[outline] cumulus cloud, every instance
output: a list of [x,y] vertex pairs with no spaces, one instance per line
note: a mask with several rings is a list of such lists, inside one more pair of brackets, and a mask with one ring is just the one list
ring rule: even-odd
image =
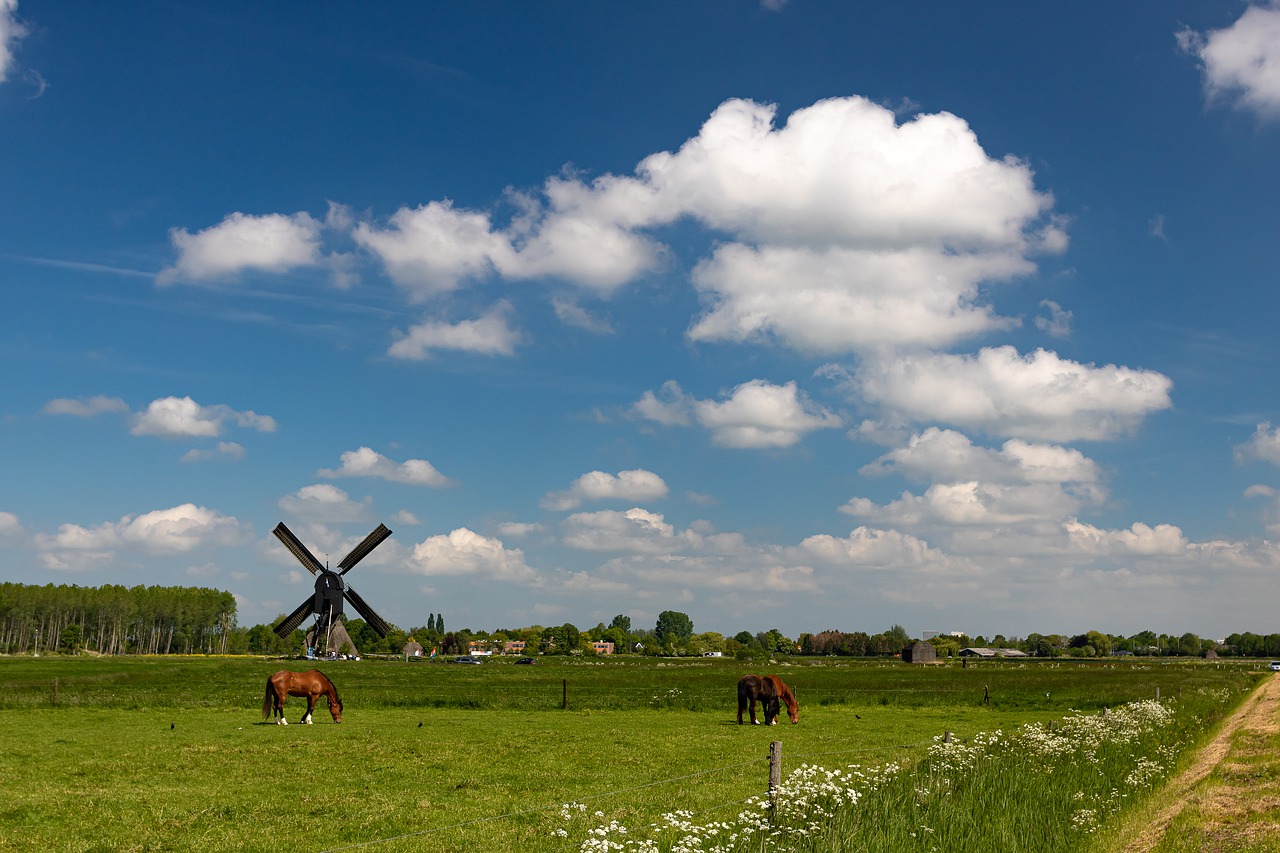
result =
[[840,509],[845,513],[877,523],[912,528],[931,528],[939,526],[963,526],[1004,527],[1026,525],[1065,517],[1079,510],[1081,498],[1056,484],[1047,483],[1019,485],[967,481],[948,483],[934,483],[921,495],[905,493],[897,500],[882,506],[864,498],[853,498]]
[[941,421],[991,434],[1052,441],[1111,439],[1132,432],[1146,415],[1171,407],[1171,379],[1157,372],[1110,365],[1100,367],[1066,360],[1044,349],[1022,357],[1010,346],[983,349],[975,355],[929,354],[871,361],[860,367],[852,379],[857,393],[870,404],[880,407],[888,418],[906,421]]
[[304,212],[288,215],[281,214],[251,215],[236,212],[225,217],[222,222],[193,234],[182,228],[170,230],[170,240],[178,255],[175,265],[163,269],[157,277],[157,284],[166,285],[181,281],[206,281],[229,277],[246,270],[280,273],[294,268],[316,266],[322,262],[321,239],[322,224]]
[[951,482],[973,480],[1003,483],[1069,483],[1094,484],[1100,480],[1098,466],[1080,451],[1055,445],[1033,443],[1018,439],[1010,439],[998,450],[977,446],[963,433],[932,427],[912,437],[901,447],[893,449],[860,470],[863,475],[899,474],[913,480],[938,480]]
[[452,481],[439,472],[429,461],[418,459],[411,459],[398,463],[366,447],[361,447],[357,450],[341,453],[339,469],[321,469],[316,475],[328,478],[357,477],[372,477],[405,484],[440,488],[451,485]]
[[411,572],[428,576],[465,576],[474,578],[521,582],[533,580],[535,571],[526,564],[522,549],[507,549],[500,540],[483,536],[465,528],[457,528],[447,535],[433,536],[415,545],[407,566]]
[[799,550],[812,560],[835,566],[883,571],[897,571],[907,569],[945,569],[951,561],[944,553],[930,547],[924,540],[892,530],[858,527],[846,537],[841,538],[823,534],[808,537],[800,543]]
[[167,397],[153,400],[145,411],[132,415],[131,433],[140,436],[156,436],[166,438],[193,437],[216,437],[222,434],[225,427],[229,423],[239,427],[264,432],[275,432],[276,424],[273,418],[250,411],[237,411],[226,405],[202,406],[189,397]]
[[635,416],[669,426],[697,424],[711,431],[716,445],[733,448],[779,448],[794,446],[810,431],[840,427],[843,422],[838,415],[813,402],[799,389],[794,381],[779,385],[762,380],[751,380],[738,386],[723,400],[699,400],[688,395],[673,381],[666,382],[659,393],[647,392],[631,408]]
[[[920,114],[902,122],[893,111],[856,96],[824,100],[795,111],[780,124],[776,106],[738,99],[724,101],[678,150],[657,152],[639,161],[632,174],[586,177],[567,169],[532,192],[508,192],[509,215],[457,207],[448,198],[399,209],[383,223],[330,216],[326,226],[345,231],[414,301],[435,298],[488,278],[556,280],[604,297],[667,264],[669,249],[650,233],[681,220],[693,221],[716,235],[716,243],[696,266],[692,279],[707,307],[688,332],[697,341],[770,342],[809,352],[844,353],[903,346],[938,347],[1015,324],[981,302],[983,286],[1034,272],[1034,255],[1064,250],[1067,239],[1049,194],[1036,189],[1030,167],[1015,158],[988,155],[965,120],[948,113]],[[179,260],[161,274],[161,281],[214,278],[244,269],[278,270],[321,263],[321,224],[304,214],[252,216],[238,213],[197,234],[173,230]],[[488,334],[477,334],[478,321],[452,326],[436,322],[416,327],[393,347],[393,356],[415,358],[438,346],[509,354],[514,343],[504,325],[490,317]],[[610,327],[568,300],[554,305],[562,321],[602,334]]]
[[391,217],[387,228],[378,228],[368,223],[359,223],[354,232],[355,241],[378,257],[392,280],[420,298],[455,290],[464,279],[482,277],[493,268],[493,259],[511,253],[510,242],[494,232],[488,213],[455,209],[451,201],[431,202],[413,209],[403,207]]
[[523,341],[523,334],[509,325],[508,318],[510,307],[507,303],[500,303],[481,317],[452,324],[444,321],[427,321],[412,327],[395,341],[387,352],[391,357],[409,360],[424,360],[436,350],[447,350],[473,353],[483,355],[513,356],[516,346]]
[[17,44],[27,33],[27,28],[17,17],[16,13],[18,4],[17,0],[0,0],[0,82],[4,82],[16,64],[14,53]]
[[50,557],[44,562],[51,567],[69,567],[79,562],[69,557],[66,552],[81,552],[96,563],[111,559],[117,550],[126,548],[157,555],[170,555],[186,553],[208,544],[230,545],[238,543],[241,536],[239,522],[234,518],[206,508],[187,503],[176,507],[122,518],[119,522],[106,522],[90,529],[76,524],[63,524],[55,535],[38,535],[35,540],[37,547]]
[[1243,462],[1253,460],[1259,460],[1280,466],[1280,427],[1273,429],[1268,421],[1257,425],[1254,435],[1248,440],[1235,448],[1235,456],[1238,461]]
[[17,515],[6,511],[0,511],[0,543],[14,543],[20,541],[25,535],[23,528]]
[[91,417],[102,413],[123,412],[128,412],[129,408],[125,401],[118,398],[99,395],[88,398],[70,399],[63,398],[52,400],[44,406],[43,411],[48,414],[68,415],[80,417]]
[[315,522],[333,522],[362,521],[369,517],[372,501],[368,497],[362,501],[355,501],[343,490],[330,484],[317,484],[304,487],[295,492],[280,499],[277,504],[283,511],[295,517]]
[[664,480],[658,475],[643,469],[620,471],[616,476],[600,471],[593,471],[578,477],[566,491],[547,493],[539,504],[544,508],[555,511],[574,509],[586,501],[609,500],[644,501],[666,497],[669,490]]
[[1270,117],[1280,114],[1280,5],[1273,3],[1249,6],[1237,21],[1228,28],[1210,31],[1203,34],[1186,29],[1178,33],[1179,44],[1187,52],[1197,57],[1202,63],[1206,89],[1211,97],[1234,97],[1240,106]]
[[1180,528],[1167,524],[1160,524],[1153,527],[1140,522],[1133,524],[1129,529],[1107,530],[1073,520],[1064,525],[1071,549],[1091,555],[1124,556],[1178,556],[1187,553],[1189,544]]

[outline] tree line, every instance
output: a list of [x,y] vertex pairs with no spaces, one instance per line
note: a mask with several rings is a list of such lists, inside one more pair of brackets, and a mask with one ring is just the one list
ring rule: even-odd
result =
[[96,588],[53,584],[42,586],[0,583],[0,651],[12,654],[92,651],[104,654],[227,654],[235,628],[236,608],[234,597],[228,592],[204,588],[108,585]]
[[[248,654],[294,656],[305,653],[305,632],[299,628],[286,638],[277,637],[272,625],[237,626],[235,598],[229,592],[192,587],[35,585],[0,583],[0,652],[10,654],[44,653],[157,654]],[[725,635],[715,632],[697,633],[688,614],[670,610],[660,613],[653,628],[637,627],[623,614],[584,630],[568,622],[557,626],[536,625],[492,630],[446,629],[444,614],[430,613],[424,625],[403,629],[396,627],[383,639],[360,619],[347,620],[346,628],[357,648],[346,650],[366,655],[399,655],[411,639],[442,655],[464,654],[475,649],[502,652],[509,641],[523,641],[526,654],[594,654],[596,643],[612,643],[615,653],[668,656],[717,654],[747,658],[783,655],[858,657],[898,655],[914,640],[900,624],[875,634],[830,629],[789,638],[776,629]],[[1227,656],[1280,658],[1280,633],[1235,632],[1219,642],[1188,633],[1173,635],[1146,630],[1126,637],[1091,630],[1077,635],[1031,633],[1026,636],[940,634],[927,638],[941,657],[955,656],[966,646],[1014,649],[1039,657],[1104,657],[1122,654],[1149,656]]]

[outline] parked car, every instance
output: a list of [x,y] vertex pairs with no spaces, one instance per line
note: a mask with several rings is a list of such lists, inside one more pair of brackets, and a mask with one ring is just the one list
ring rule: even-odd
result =
[[483,663],[483,661],[476,657],[468,655],[455,657],[451,662],[453,663],[464,664],[472,664],[479,665]]
[[1269,669],[1273,671],[1280,671],[1280,661],[1272,661],[1269,666]]
[[536,663],[535,659],[530,657],[524,657],[517,660],[515,664],[524,665],[532,665]]

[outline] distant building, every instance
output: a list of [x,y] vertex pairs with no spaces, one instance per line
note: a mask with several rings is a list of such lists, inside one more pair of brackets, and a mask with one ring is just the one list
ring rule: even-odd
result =
[[959,654],[963,657],[995,658],[999,657],[1008,658],[1020,658],[1031,657],[1027,653],[1017,649],[1001,648],[969,647],[960,650]]
[[603,641],[593,641],[590,645],[597,655],[611,655],[614,653],[615,643]]
[[526,641],[522,640],[510,640],[504,642],[503,649],[503,654],[522,654],[526,649]]
[[907,645],[902,651],[901,658],[904,662],[918,664],[932,663],[937,661],[937,652],[933,644],[926,641],[919,641]]

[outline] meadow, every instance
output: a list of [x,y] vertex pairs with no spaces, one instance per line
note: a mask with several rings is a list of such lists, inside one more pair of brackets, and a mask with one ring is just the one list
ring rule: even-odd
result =
[[[914,849],[932,849],[912,823],[886,838],[865,813],[871,806],[886,813],[937,822],[925,807],[984,809],[982,800],[965,807],[964,790],[980,795],[1002,778],[1026,779],[1045,767],[1019,755],[1014,771],[973,755],[991,747],[992,732],[1065,731],[1130,704],[1154,701],[1185,709],[1175,725],[1181,750],[1193,743],[1262,676],[1247,665],[1146,662],[988,662],[917,667],[890,661],[797,658],[767,666],[794,687],[801,705],[800,725],[737,726],[734,686],[739,675],[762,667],[724,659],[542,658],[532,667],[498,659],[476,667],[417,661],[336,661],[319,665],[338,687],[345,705],[342,725],[333,725],[322,699],[311,726],[297,725],[305,704],[290,698],[287,727],[261,721],[265,679],[278,668],[307,669],[306,662],[234,657],[0,658],[0,708],[4,729],[0,758],[0,849],[101,850],[486,850],[490,851],[675,850],[709,826],[731,823],[768,791],[769,742],[781,742],[784,786],[793,805],[811,801],[808,783],[836,768],[911,768],[930,775],[929,797],[906,771],[881,776],[877,795],[861,780],[859,818],[830,804],[847,798],[827,777],[810,811],[823,816],[821,842],[800,833],[772,840],[698,841],[701,849]],[[1124,804],[1118,801],[1092,813],[1084,832],[1059,834],[1038,849],[1087,849]],[[971,762],[963,777],[946,775],[963,755]],[[1103,762],[1097,750],[1075,763]],[[1167,773],[1178,757],[1163,755]],[[996,736],[1004,744],[1023,735]]]

